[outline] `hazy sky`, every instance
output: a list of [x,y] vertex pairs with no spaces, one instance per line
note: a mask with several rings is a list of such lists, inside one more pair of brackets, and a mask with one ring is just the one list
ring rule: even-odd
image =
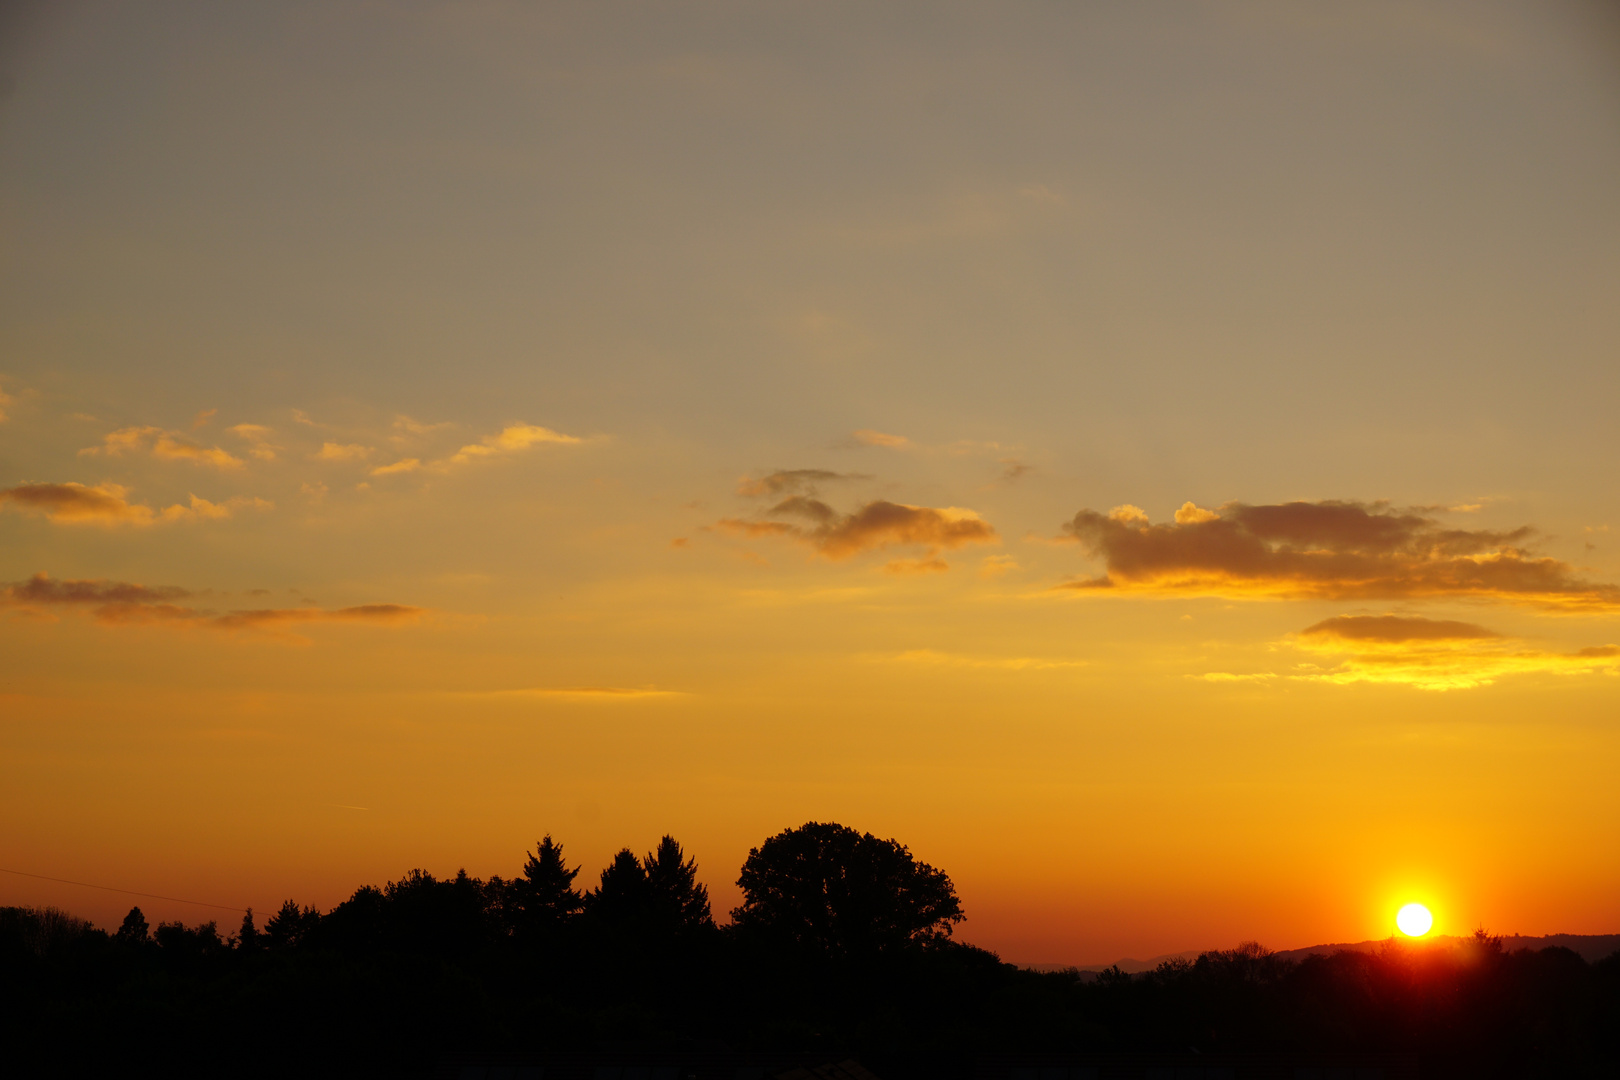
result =
[[[747,848],[788,825],[830,819],[899,839],[954,878],[969,914],[960,935],[1018,962],[1093,962],[1258,939],[1276,948],[1387,935],[1398,901],[1429,902],[1441,931],[1612,932],[1620,927],[1620,419],[1620,14],[1600,3],[542,4],[130,3],[18,5],[0,25],[0,867],[260,910],[290,897],[323,907],[409,868],[509,875],[548,830],[592,880],[616,850],[675,834],[697,858],[723,920]],[[0,903],[52,903],[115,921],[131,898],[0,874]],[[211,918],[206,909],[141,901],[149,917]]]

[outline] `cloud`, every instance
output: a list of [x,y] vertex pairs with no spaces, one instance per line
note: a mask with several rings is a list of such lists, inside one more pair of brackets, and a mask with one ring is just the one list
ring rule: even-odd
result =
[[237,469],[244,465],[244,461],[217,446],[205,447],[188,439],[182,434],[150,426],[133,426],[119,429],[105,435],[101,446],[80,450],[81,455],[103,454],[116,457],[131,452],[149,451],[154,458],[161,460],[182,460],[223,469]]
[[740,478],[736,493],[747,496],[774,495],[801,492],[815,494],[817,484],[834,482],[868,480],[868,475],[855,473],[843,474],[823,469],[795,469],[791,470],[778,470],[757,479],[746,476]]
[[326,623],[395,625],[415,622],[426,614],[426,609],[401,604],[369,604],[336,609],[306,608],[215,611],[188,606],[180,602],[194,600],[198,594],[177,586],[151,586],[107,580],[54,580],[41,571],[26,581],[0,585],[0,604],[11,607],[86,607],[98,623],[111,626],[163,624],[232,631],[254,631],[283,632],[292,625]]
[[1010,485],[1016,482],[1033,471],[1033,466],[1021,461],[1017,458],[1005,457],[997,460],[1004,467],[997,481],[1004,485]]
[[1531,553],[1523,545],[1535,532],[1527,526],[1507,531],[1453,529],[1418,511],[1393,509],[1382,503],[1323,501],[1267,505],[1225,504],[1217,514],[1185,503],[1173,523],[1153,524],[1141,508],[1126,504],[1106,513],[1083,509],[1063,527],[1066,534],[1107,565],[1103,577],[1068,583],[1060,588],[1213,595],[1335,599],[1385,599],[1435,597],[1471,597],[1532,603],[1550,607],[1598,610],[1620,607],[1620,587],[1583,580],[1567,562]]
[[0,506],[9,506],[22,512],[40,514],[55,524],[89,524],[105,526],[129,525],[144,526],[160,521],[168,522],[209,519],[216,520],[230,518],[236,510],[246,508],[270,510],[274,503],[257,497],[238,496],[216,503],[191,494],[188,504],[176,504],[157,512],[148,505],[129,503],[126,498],[127,489],[112,483],[90,486],[69,482],[63,483],[24,484],[8,489],[0,489]]
[[355,444],[341,444],[327,440],[322,446],[321,450],[311,456],[313,460],[334,461],[340,462],[362,460],[374,452],[374,448]]
[[1341,615],[1319,622],[1301,631],[1301,635],[1361,642],[1400,643],[1419,641],[1467,641],[1501,638],[1500,634],[1479,625],[1457,621],[1437,620],[1422,617],[1389,615],[1369,616],[1355,616]]
[[147,604],[166,603],[190,597],[191,591],[177,586],[151,587],[133,583],[98,580],[55,580],[42,571],[25,581],[0,586],[0,596],[10,603],[54,605],[93,604]]
[[1314,633],[1316,626],[1306,630],[1293,643],[1298,648],[1334,659],[1332,666],[1301,665],[1291,679],[1342,685],[1357,683],[1400,685],[1431,692],[1485,687],[1506,676],[1540,673],[1572,675],[1614,672],[1620,668],[1620,647],[1609,645],[1590,647],[1567,653],[1545,651],[1467,623],[1404,619],[1400,622],[1430,623],[1405,632],[1393,631],[1391,635],[1348,638],[1337,633]]
[[394,429],[407,435],[422,435],[455,426],[450,422],[424,423],[404,414],[400,414],[395,417],[392,425]]
[[0,388],[0,424],[9,420],[8,407],[15,403],[15,399]]
[[0,504],[27,513],[41,514],[55,524],[92,524],[108,526],[121,524],[144,525],[152,523],[156,514],[150,506],[129,503],[125,498],[128,490],[116,484],[106,483],[90,486],[70,482],[25,484],[0,490]]
[[455,465],[464,464],[479,458],[516,452],[538,444],[552,443],[570,445],[582,443],[581,439],[554,431],[548,428],[525,424],[517,424],[506,427],[499,434],[484,437],[480,443],[465,445],[442,464]]
[[825,503],[806,495],[792,495],[778,503],[767,512],[774,517],[798,518],[799,522],[722,519],[717,527],[751,538],[770,536],[788,537],[810,544],[818,553],[832,560],[842,560],[864,552],[896,545],[922,545],[929,549],[925,558],[932,558],[938,548],[952,549],[971,543],[994,543],[1000,540],[993,527],[971,510],[953,507],[939,508],[923,507],[878,500],[866,504],[852,513],[841,514]]
[[369,475],[376,476],[383,476],[401,474],[416,471],[421,468],[421,461],[416,458],[406,458],[389,465],[380,466],[371,470]]
[[1609,644],[1565,652],[1546,651],[1472,623],[1398,615],[1342,616],[1324,620],[1277,644],[1312,658],[1293,667],[1291,673],[1263,672],[1240,674],[1213,672],[1194,677],[1213,682],[1267,682],[1278,680],[1346,685],[1359,683],[1403,686],[1430,692],[1487,687],[1503,677],[1538,673],[1565,675],[1620,674],[1620,646]]
[[191,426],[193,430],[197,430],[207,425],[218,412],[217,407],[199,411],[194,418]]
[[931,555],[916,559],[894,559],[885,564],[883,570],[887,573],[899,575],[943,572],[948,571],[949,565],[935,555]]
[[860,445],[898,449],[908,448],[911,444],[911,440],[903,436],[886,433],[870,429],[859,429],[852,433],[853,440]]
[[268,442],[268,437],[272,432],[270,428],[256,424],[245,423],[232,426],[225,430],[250,443],[249,454],[258,460],[275,460],[276,451],[283,449]]

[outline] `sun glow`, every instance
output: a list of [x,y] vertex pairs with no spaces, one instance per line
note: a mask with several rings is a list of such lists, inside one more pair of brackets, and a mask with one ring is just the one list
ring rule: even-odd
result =
[[1433,922],[1432,914],[1423,904],[1409,903],[1400,909],[1396,917],[1396,923],[1401,932],[1410,937],[1421,937],[1431,929]]

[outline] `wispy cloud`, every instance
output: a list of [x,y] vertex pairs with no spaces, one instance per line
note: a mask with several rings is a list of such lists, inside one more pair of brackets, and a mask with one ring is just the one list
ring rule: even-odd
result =
[[38,514],[57,524],[132,525],[147,525],[155,520],[155,512],[151,506],[130,503],[126,498],[127,489],[112,483],[89,486],[73,482],[23,484],[7,489],[0,489],[0,505],[26,513]]
[[496,434],[484,437],[479,443],[464,446],[442,464],[451,465],[461,465],[483,458],[514,453],[536,445],[545,444],[575,445],[584,441],[579,438],[561,433],[548,428],[520,423],[511,425]]
[[1466,690],[1489,686],[1505,677],[1535,674],[1577,675],[1620,674],[1620,646],[1609,644],[1562,652],[1546,650],[1473,623],[1391,614],[1336,616],[1313,625],[1277,644],[1279,649],[1301,652],[1310,658],[1281,672],[1210,672],[1195,677],[1212,682],[1312,682],[1336,685],[1382,684],[1428,691]]
[[422,466],[420,460],[416,458],[406,458],[388,465],[380,466],[370,470],[370,476],[384,476],[404,474],[419,470]]
[[318,452],[310,456],[314,460],[341,462],[358,461],[363,460],[374,452],[374,448],[358,444],[342,444],[326,440]]
[[157,460],[176,460],[223,469],[239,469],[245,464],[242,459],[217,446],[206,447],[193,441],[180,433],[149,426],[135,426],[118,429],[105,435],[101,446],[85,448],[80,455],[103,455],[115,457],[134,452],[147,452]]
[[177,586],[152,586],[108,580],[55,580],[42,572],[25,581],[0,585],[0,605],[25,608],[62,607],[87,609],[96,622],[110,626],[168,625],[230,631],[260,631],[278,634],[294,626],[319,623],[393,625],[416,622],[426,614],[426,609],[400,604],[371,604],[332,609],[315,608],[212,610],[190,605],[202,595]]
[[1620,587],[1585,580],[1566,562],[1532,553],[1525,545],[1535,534],[1529,525],[1505,531],[1452,529],[1419,511],[1394,509],[1383,503],[1324,501],[1266,505],[1226,504],[1217,512],[1184,503],[1172,523],[1153,524],[1142,509],[1126,504],[1105,513],[1082,509],[1063,530],[1108,567],[1103,577],[1069,583],[1061,588],[1215,595],[1340,599],[1373,598],[1475,597],[1574,609],[1606,609],[1620,606]]
[[821,484],[837,482],[868,480],[872,478],[864,474],[852,473],[845,474],[823,469],[794,469],[790,470],[777,470],[757,478],[745,475],[738,481],[737,494],[747,496],[775,495],[800,492],[815,494]]
[[235,496],[218,503],[191,494],[187,504],[175,504],[159,511],[150,506],[127,501],[128,489],[110,482],[92,486],[68,482],[27,484],[0,490],[0,505],[26,513],[37,514],[56,524],[114,526],[147,526],[153,523],[227,519],[240,509],[270,510],[274,503],[257,497]]
[[911,440],[904,436],[882,432],[871,429],[859,429],[852,432],[851,437],[855,443],[866,446],[896,449],[905,449],[912,445]]
[[0,387],[0,423],[6,423],[9,419],[8,407],[15,403],[15,399],[4,391],[3,387]]
[[[916,569],[933,559],[938,549],[953,549],[969,544],[1000,542],[994,528],[971,510],[955,507],[933,508],[879,500],[867,503],[851,513],[840,513],[826,503],[807,495],[793,494],[767,510],[768,517],[787,520],[765,520],[721,519],[716,527],[748,538],[785,537],[804,542],[829,559],[843,560],[864,552],[900,545],[919,545],[928,549],[923,559],[909,568]],[[903,573],[907,567],[890,567]],[[925,569],[939,569],[942,563]]]
[[273,431],[266,426],[242,422],[225,430],[251,444],[248,453],[254,458],[267,461],[275,460],[276,454],[282,447],[271,444],[268,440]]

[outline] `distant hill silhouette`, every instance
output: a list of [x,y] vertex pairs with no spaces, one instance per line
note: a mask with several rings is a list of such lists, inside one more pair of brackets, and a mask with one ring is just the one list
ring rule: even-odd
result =
[[[1620,934],[1592,935],[1552,934],[1541,936],[1505,935],[1500,938],[1503,949],[1509,952],[1524,950],[1538,951],[1547,948],[1566,948],[1576,953],[1591,964],[1620,952]],[[1113,966],[1128,974],[1137,974],[1153,970],[1166,961],[1193,960],[1209,950],[1194,949],[1158,955],[1145,960],[1122,958],[1111,965],[1101,964],[1079,966],[1056,964],[1022,965],[1032,971],[1051,972],[1075,969],[1083,973],[1096,973]],[[1298,961],[1313,955],[1331,955],[1338,952],[1376,952],[1389,938],[1349,943],[1332,943],[1279,951],[1274,954],[1279,960]],[[1433,947],[1458,948],[1470,939],[1464,937],[1436,935],[1421,940]]]

